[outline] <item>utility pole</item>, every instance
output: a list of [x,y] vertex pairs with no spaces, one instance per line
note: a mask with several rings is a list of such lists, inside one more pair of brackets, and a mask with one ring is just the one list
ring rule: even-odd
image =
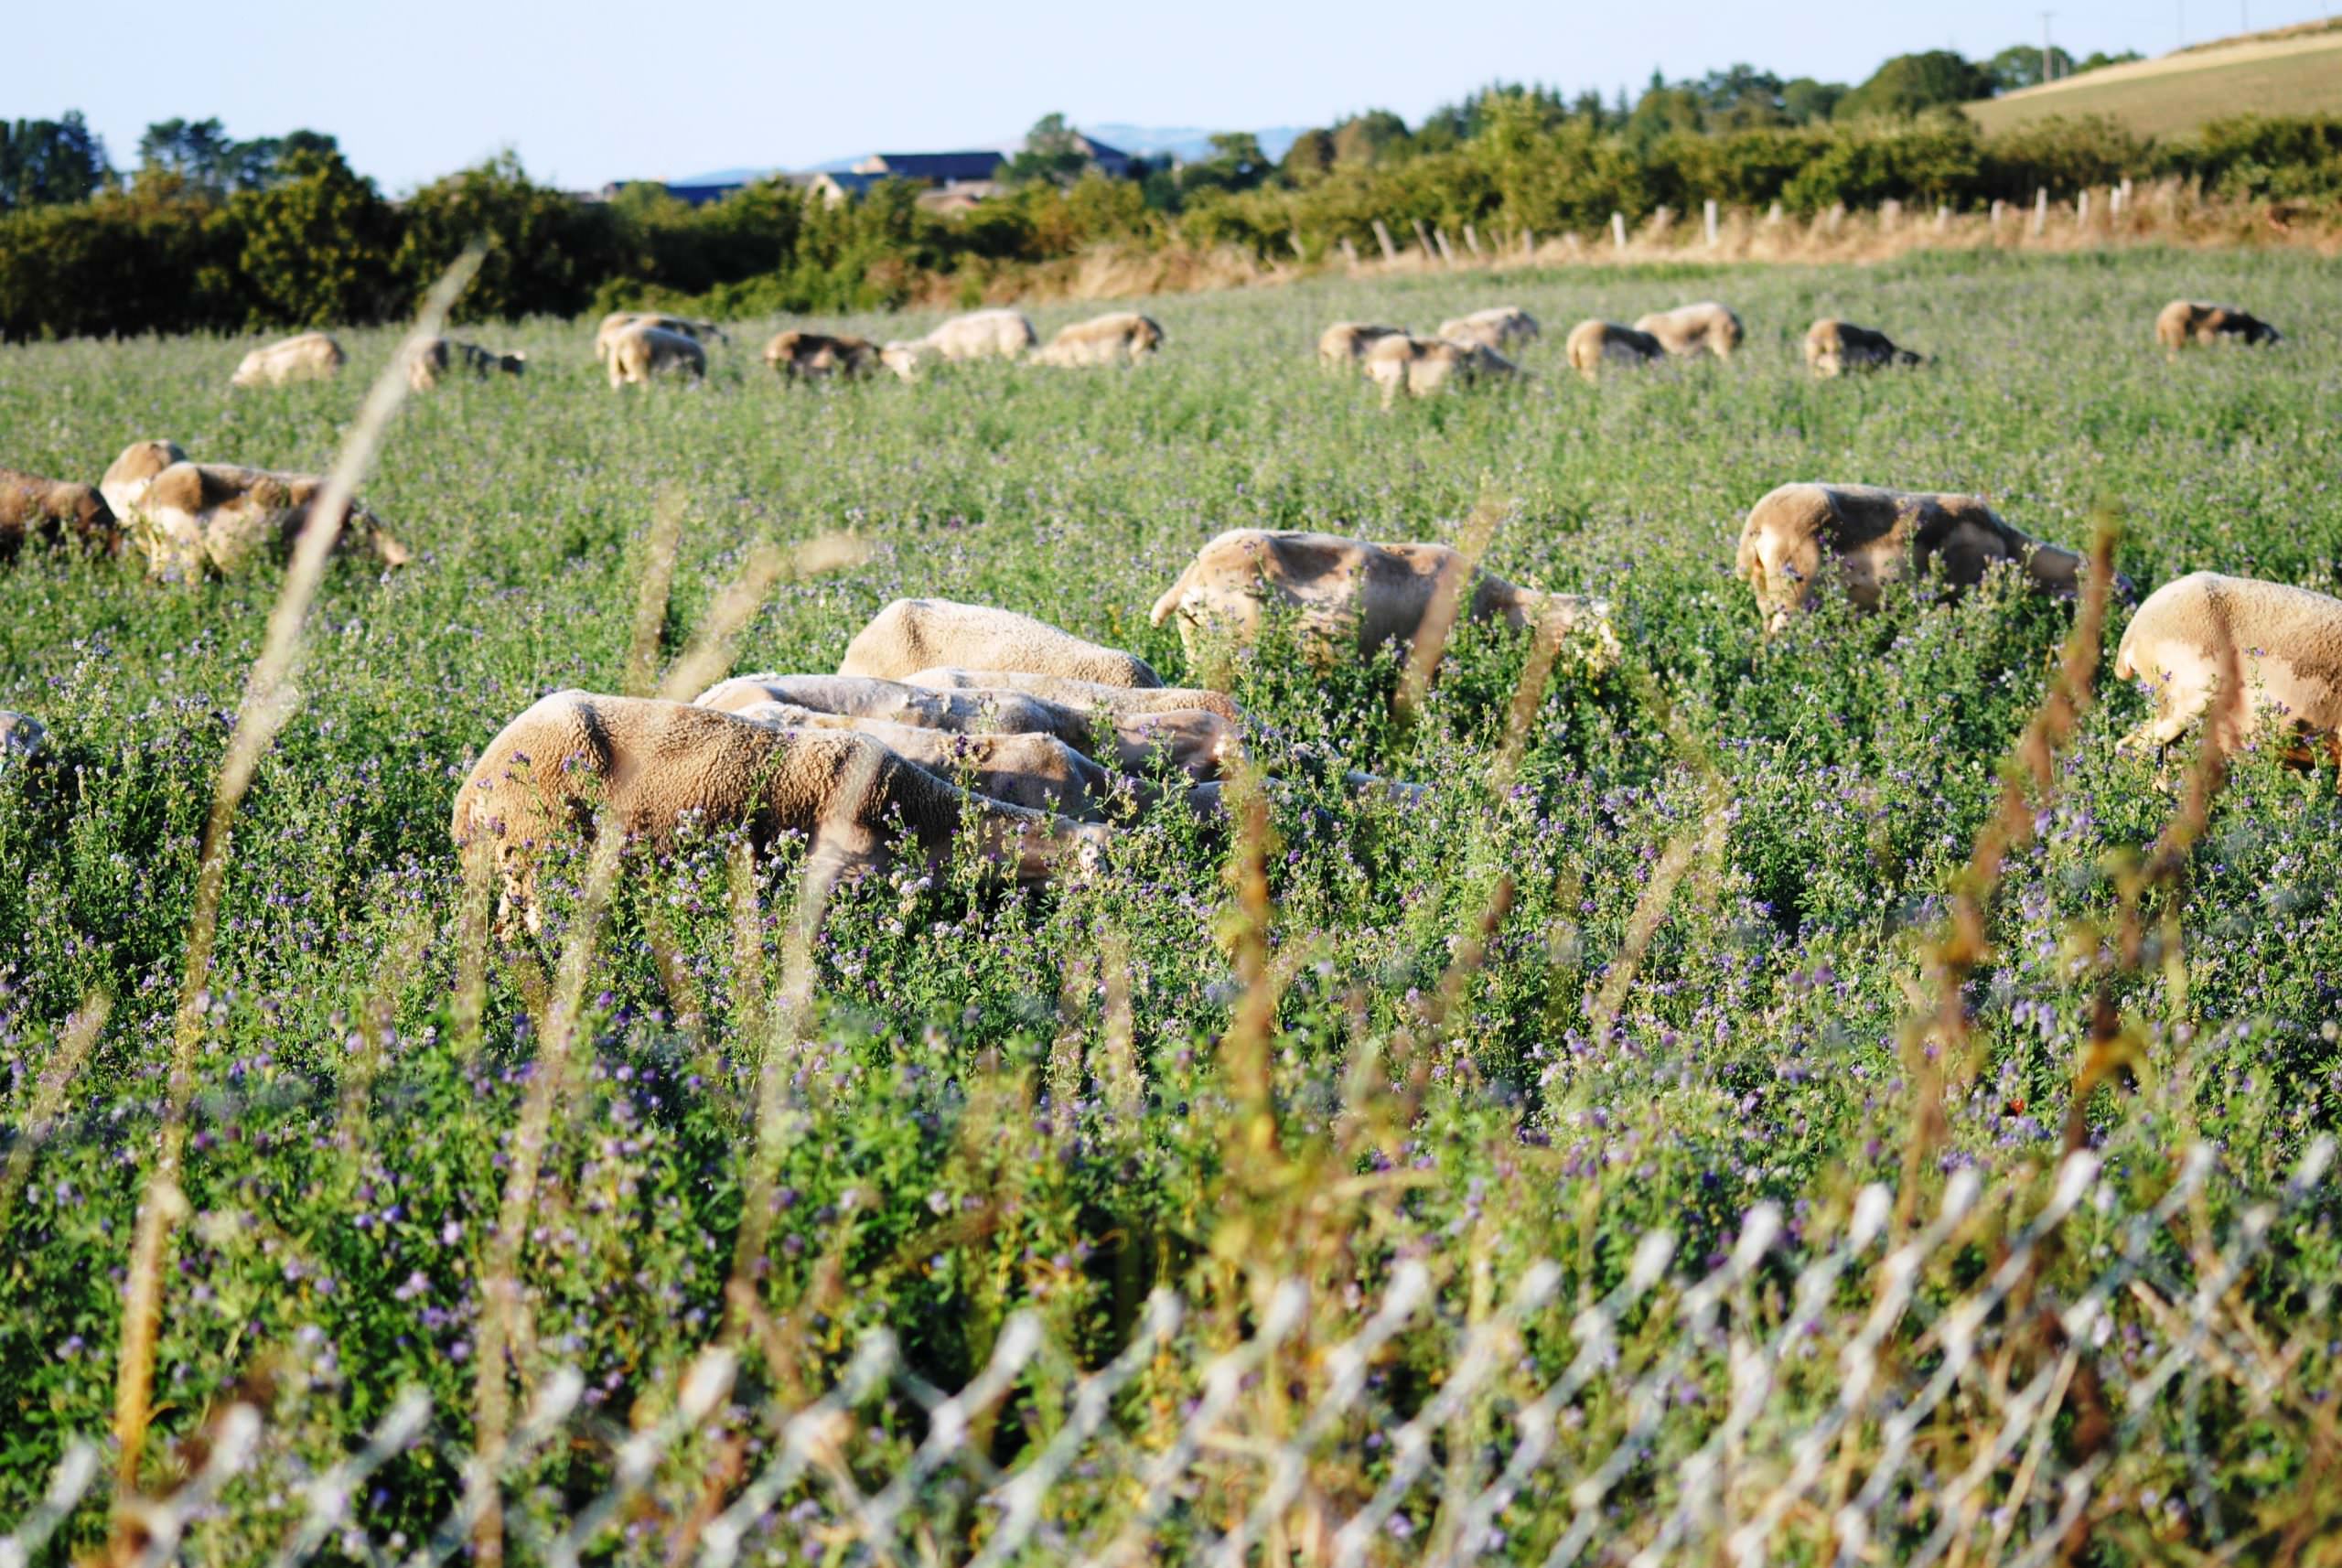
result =
[[2040,13],[2043,25],[2042,65],[2041,79],[2045,84],[2053,79],[2053,61],[2050,27],[2050,22],[2056,12],[2045,9]]

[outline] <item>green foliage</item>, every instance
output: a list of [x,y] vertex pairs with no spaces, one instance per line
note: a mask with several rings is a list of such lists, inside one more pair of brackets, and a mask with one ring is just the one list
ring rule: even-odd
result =
[[88,129],[79,111],[69,111],[58,120],[0,121],[0,211],[83,201],[102,188],[113,175],[102,139]]
[[392,209],[368,180],[358,177],[338,154],[303,151],[289,156],[281,179],[268,188],[232,196],[222,213],[223,221],[241,237],[235,287],[247,298],[246,324],[314,326],[379,319],[394,306],[392,270],[396,228]]
[[2329,200],[2342,198],[2342,116],[2263,117],[2246,115],[2214,120],[2202,129],[2196,145],[2182,152],[2181,161],[2219,194],[2235,197]]
[[[424,187],[402,203],[399,242],[391,261],[391,272],[408,294],[428,287],[475,238],[488,241],[489,248],[479,272],[457,308],[461,319],[511,318],[538,311],[572,315],[586,309],[601,280],[622,270],[626,258],[620,228],[608,208],[578,204],[560,192],[531,183],[509,152],[488,163]],[[770,198],[745,196],[744,209]]]
[[1090,161],[1075,131],[1061,113],[1052,113],[1037,120],[1027,134],[1024,146],[1003,165],[1001,178],[1011,186],[1047,183],[1068,187],[1080,178]]
[[1953,51],[1941,49],[1892,57],[1871,77],[1837,102],[1832,115],[1841,121],[1873,116],[1912,116],[1931,109],[1950,107],[1992,94],[1994,83],[1987,69],[1971,62]]

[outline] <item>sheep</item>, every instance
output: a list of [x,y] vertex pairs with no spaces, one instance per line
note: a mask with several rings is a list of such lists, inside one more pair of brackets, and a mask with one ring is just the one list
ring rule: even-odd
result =
[[122,451],[101,478],[99,491],[118,521],[126,524],[154,478],[169,467],[187,460],[185,452],[173,441],[161,439],[135,442]]
[[435,337],[428,340],[408,365],[410,388],[416,392],[434,391],[451,371],[458,370],[481,378],[498,374],[518,376],[525,371],[526,355],[521,351],[500,352],[441,337]]
[[2301,734],[2326,737],[2328,750],[2342,763],[2342,748],[2334,738],[2342,726],[2342,600],[2299,587],[2199,571],[2165,584],[2138,607],[2121,639],[2113,669],[2117,677],[2146,682],[2155,714],[2120,744],[2126,751],[2165,746],[2214,703],[2224,664],[2232,652],[2241,683],[2241,699],[2224,702],[2212,720],[2218,741],[2231,750],[2244,744],[2260,712],[2273,711],[2288,718]]
[[[1864,611],[1877,608],[1886,585],[1934,564],[1954,593],[1975,585],[1996,562],[2015,565],[2036,588],[2066,596],[2076,593],[2085,558],[2071,550],[2036,541],[1998,517],[1982,499],[1965,495],[1906,491],[1866,486],[1791,483],[1769,491],[1748,513],[1736,551],[1736,573],[1750,583],[1769,630],[1778,630],[1795,610],[1811,606],[1826,564],[1834,562],[1851,600]],[[2112,586],[2127,596],[2131,585],[2118,575]]]
[[690,335],[638,324],[622,328],[610,343],[607,353],[608,381],[613,391],[628,384],[647,384],[654,374],[671,373],[694,380],[705,377],[706,355],[700,342]]
[[[1151,624],[1160,626],[1175,617],[1190,660],[1198,660],[1208,639],[1225,637],[1245,645],[1256,640],[1271,607],[1297,612],[1297,630],[1305,654],[1321,663],[1353,656],[1370,657],[1387,642],[1411,649],[1443,584],[1466,570],[1465,556],[1446,545],[1423,542],[1374,543],[1323,533],[1241,529],[1226,532],[1209,542],[1150,610]],[[1456,603],[1457,616],[1527,628],[1554,617],[1564,633],[1583,628],[1594,644],[1596,665],[1614,661],[1619,652],[1607,602],[1527,588],[1481,570]]]
[[1047,813],[972,796],[868,736],[843,730],[779,727],[706,706],[566,690],[544,697],[506,725],[467,772],[453,808],[449,832],[467,864],[501,878],[500,927],[509,930],[515,916],[533,934],[542,929],[533,870],[539,855],[556,839],[589,829],[605,817],[628,839],[668,846],[687,821],[743,827],[761,844],[788,832],[807,835],[822,862],[841,872],[884,869],[901,833],[933,863],[948,857],[954,837],[972,822],[987,856],[1005,864],[1020,882],[1042,882],[1098,848],[1099,832]]
[[613,345],[625,330],[635,326],[644,326],[685,336],[703,342],[713,340],[729,341],[727,333],[714,322],[646,311],[618,311],[607,314],[598,326],[595,340],[595,352],[597,362],[606,361]]
[[1833,318],[1816,319],[1806,335],[1803,346],[1804,360],[1816,377],[1832,379],[1849,370],[1865,371],[1892,366],[1915,366],[1924,362],[1922,356],[1899,348],[1885,333]]
[[1166,338],[1161,327],[1150,317],[1123,311],[1066,326],[1054,336],[1049,344],[1032,357],[1035,364],[1065,368],[1089,368],[1121,362],[1137,363],[1155,353]]
[[2255,345],[2283,342],[2283,334],[2272,326],[2235,306],[2174,299],[2159,312],[2154,327],[2158,344],[2175,354],[2186,345],[2209,345],[2227,339]]
[[1503,306],[1482,309],[1442,323],[1436,334],[1439,338],[1460,344],[1474,345],[1499,351],[1509,351],[1516,345],[1536,341],[1542,332],[1535,318],[1516,306]]
[[785,379],[850,379],[867,374],[882,365],[881,349],[870,340],[855,336],[839,336],[791,329],[776,335],[766,346],[763,356],[766,363]]
[[1727,360],[1743,341],[1744,330],[1739,317],[1724,306],[1711,300],[1681,306],[1670,311],[1649,314],[1635,320],[1632,328],[1655,338],[1669,355],[1695,356],[1704,352]]
[[1402,391],[1413,398],[1433,395],[1454,384],[1464,385],[1517,375],[1517,367],[1497,350],[1477,343],[1459,343],[1440,339],[1391,335],[1370,345],[1362,360],[1366,376],[1382,391],[1382,407],[1390,409]]
[[1588,383],[1596,381],[1600,366],[1606,360],[1627,365],[1645,365],[1661,359],[1666,352],[1659,339],[1644,330],[1596,319],[1586,319],[1574,327],[1565,340],[1565,355],[1571,367]]
[[1116,686],[1159,687],[1164,683],[1155,671],[1135,655],[1093,643],[1032,618],[1013,611],[940,599],[896,599],[882,608],[849,643],[837,673],[897,679],[918,670],[944,665],[1067,676]]
[[116,554],[123,549],[124,534],[113,510],[96,489],[84,484],[49,479],[7,467],[0,467],[0,560],[14,559],[27,542],[59,543],[70,540],[92,553]]
[[[209,569],[231,575],[256,555],[287,556],[327,484],[317,476],[180,461],[162,470],[147,482],[125,520],[133,537],[146,553],[152,574],[192,579]],[[353,503],[341,528],[336,546],[346,554],[367,551],[386,566],[403,566],[412,554],[371,512]]]
[[331,378],[338,375],[348,358],[337,341],[326,333],[312,331],[249,351],[242,359],[231,378],[231,386],[238,388],[272,387],[303,381]]
[[843,729],[872,736],[906,758],[947,779],[968,780],[967,787],[988,798],[1082,821],[1102,821],[1117,792],[1133,799],[1134,781],[1123,779],[1068,743],[1046,733],[964,734],[876,718],[834,715],[784,703],[766,702],[729,710],[750,721],[790,728]]
[[1411,336],[1404,327],[1338,322],[1326,328],[1317,340],[1317,354],[1321,365],[1336,368],[1350,366],[1360,360],[1374,343],[1387,338]]

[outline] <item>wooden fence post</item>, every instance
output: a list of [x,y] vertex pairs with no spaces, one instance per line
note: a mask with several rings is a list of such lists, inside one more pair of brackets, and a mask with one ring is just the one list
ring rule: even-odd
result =
[[1416,219],[1412,220],[1414,232],[1426,262],[1436,260],[1435,251],[1429,229],[1422,220]]
[[1433,233],[1443,264],[1452,269],[1455,264],[1455,256],[1451,246],[1443,228],[1434,227]]
[[1894,199],[1888,199],[1880,205],[1879,213],[1881,232],[1892,232],[1897,227],[1901,214],[1901,202]]
[[1948,204],[1939,204],[1936,217],[1935,229],[1939,235],[1948,231],[1951,217],[1951,207]]
[[2088,188],[2084,188],[2078,196],[2076,222],[2077,228],[2087,228],[2089,222],[2090,192]]
[[1574,230],[1564,232],[1563,242],[1565,250],[1574,256],[1581,252],[1582,249],[1580,239]]
[[1533,230],[1523,229],[1522,250],[1525,257],[1533,260],[1536,251],[1536,239]]
[[1610,222],[1615,249],[1622,254],[1627,249],[1627,236],[1625,220],[1622,212],[1614,210]]
[[1297,259],[1306,261],[1306,255],[1301,237],[1296,231],[1290,231],[1288,235],[1290,246]]
[[1992,229],[1996,234],[2004,220],[2007,205],[2004,199],[1995,199],[1991,205],[1989,221]]
[[1785,212],[1781,200],[1776,199],[1770,205],[1766,220],[1767,226],[1778,226],[1784,221]]
[[1837,237],[1846,215],[1846,208],[1843,201],[1834,203],[1826,215],[1826,232],[1832,237]]
[[1481,249],[1473,225],[1467,222],[1463,227],[1462,231],[1471,254],[1477,257],[1481,254]]
[[1714,199],[1707,199],[1704,203],[1703,212],[1706,247],[1711,250],[1716,249],[1718,242],[1719,220],[1718,202]]
[[1359,256],[1354,244],[1348,236],[1343,235],[1340,241],[1340,248],[1348,266],[1354,269],[1359,263]]
[[2046,187],[2037,188],[2034,216],[2031,227],[2031,234],[2037,236],[2045,233],[2047,217],[2048,197]]
[[1389,231],[1383,221],[1378,218],[1371,220],[1372,228],[1386,262],[1395,261],[1397,254],[1393,242]]

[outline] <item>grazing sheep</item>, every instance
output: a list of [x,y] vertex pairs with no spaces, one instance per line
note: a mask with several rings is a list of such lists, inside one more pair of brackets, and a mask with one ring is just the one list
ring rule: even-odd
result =
[[[209,568],[231,575],[259,555],[287,558],[327,481],[321,477],[180,461],[162,470],[147,485],[124,521],[133,538],[146,553],[151,573],[193,579]],[[352,505],[336,544],[343,553],[369,553],[386,566],[405,565],[412,553],[365,509]]]
[[1634,329],[1650,335],[1669,354],[1687,357],[1709,352],[1720,359],[1729,359],[1744,339],[1743,325],[1735,314],[1719,303],[1709,300],[1641,317],[1633,323]]
[[789,728],[844,729],[871,736],[908,760],[955,782],[965,777],[967,788],[987,798],[1081,821],[1101,821],[1118,789],[1130,798],[1135,787],[1062,740],[1046,734],[974,735],[945,731],[876,718],[840,716],[782,703],[763,703],[731,711],[750,721]]
[[1665,350],[1658,338],[1644,330],[1590,318],[1574,326],[1565,341],[1565,355],[1570,365],[1588,383],[1596,381],[1600,366],[1606,361],[1638,366],[1651,363],[1664,357]]
[[1160,326],[1146,316],[1125,312],[1112,313],[1062,328],[1033,359],[1033,363],[1063,368],[1090,368],[1121,362],[1137,363],[1156,352],[1166,337]]
[[[1419,542],[1371,543],[1331,534],[1242,529],[1224,532],[1207,543],[1151,610],[1151,623],[1159,626],[1174,617],[1191,660],[1198,657],[1207,639],[1228,638],[1245,645],[1256,640],[1271,607],[1295,612],[1299,637],[1310,657],[1321,662],[1372,654],[1388,642],[1411,650],[1443,582],[1466,569],[1465,556],[1446,545]],[[1475,574],[1467,596],[1459,596],[1456,616],[1528,628],[1552,616],[1565,632],[1584,628],[1597,645],[1597,661],[1614,660],[1619,651],[1606,601],[1524,588],[1486,571]]]
[[854,336],[837,336],[801,330],[790,330],[778,334],[767,345],[763,355],[766,363],[785,379],[850,379],[867,374],[881,366],[881,349],[868,339]]
[[1127,687],[1067,676],[1009,670],[937,666],[901,676],[903,682],[939,691],[993,691],[1014,692],[1085,712],[1103,709],[1117,717],[1198,708],[1214,713],[1234,725],[1243,723],[1243,713],[1226,693],[1206,689],[1158,686],[1152,688]]
[[1331,367],[1348,367],[1360,360],[1374,343],[1387,338],[1411,336],[1406,328],[1347,322],[1338,322],[1326,328],[1317,341],[1317,354],[1321,364]]
[[[1199,705],[1159,712],[1118,712],[1108,706],[1055,700],[1006,687],[932,689],[874,677],[764,674],[728,678],[697,696],[696,703],[738,713],[768,702],[785,703],[848,719],[878,719],[954,734],[1043,733],[1087,752],[1102,729],[1096,709],[1106,708],[1103,728],[1112,738],[1115,767],[1142,772],[1157,751],[1169,753],[1174,766],[1200,780],[1217,778],[1221,761],[1241,742],[1234,721]],[[1095,688],[1124,699],[1160,695],[1115,688]],[[1215,693],[1194,693],[1223,704],[1228,701]]]
[[231,378],[233,388],[270,387],[315,379],[328,379],[338,375],[348,358],[338,343],[328,334],[312,331],[249,351]]
[[963,314],[945,321],[915,343],[933,351],[946,361],[960,362],[988,358],[1015,360],[1037,344],[1037,334],[1028,317],[1015,309],[994,308]]
[[621,328],[608,348],[607,366],[609,383],[614,391],[627,384],[647,384],[654,374],[671,373],[695,380],[705,377],[705,351],[699,341],[687,334],[638,324]]
[[1362,360],[1367,377],[1382,391],[1382,407],[1391,408],[1402,392],[1415,398],[1435,394],[1452,384],[1466,385],[1519,374],[1512,361],[1484,345],[1394,335],[1380,339],[1368,349]]
[[[1934,565],[1954,593],[1976,585],[1997,562],[2014,565],[2036,587],[2068,596],[2077,592],[2085,558],[2070,550],[2036,541],[1999,518],[1982,499],[1966,495],[1904,491],[1868,486],[1793,483],[1779,487],[1760,499],[1747,516],[1737,548],[1736,574],[1750,583],[1768,629],[1778,630],[1793,611],[1811,606],[1826,567],[1834,563],[1851,600],[1864,610],[1876,609],[1888,585]],[[2131,585],[2118,575],[2113,587],[2127,596]]]
[[606,360],[614,344],[626,329],[637,326],[648,327],[689,337],[703,342],[710,340],[728,341],[728,336],[719,325],[714,322],[645,311],[618,311],[607,315],[599,325],[595,340],[595,352],[597,362]]
[[1815,375],[1823,379],[1835,378],[1846,371],[1868,371],[1891,366],[1913,366],[1925,362],[1920,355],[1899,348],[1884,333],[1833,318],[1816,319],[1805,337],[1803,349],[1806,363]]
[[1067,676],[1114,686],[1160,687],[1161,678],[1138,656],[1088,641],[1028,616],[995,607],[923,598],[893,600],[851,640],[838,669],[839,674],[898,679],[916,671],[944,665]]
[[518,376],[525,371],[526,355],[522,351],[499,352],[439,336],[430,339],[409,364],[410,389],[418,392],[434,390],[455,370],[482,378],[497,374]]
[[884,868],[899,832],[932,861],[944,860],[963,823],[974,822],[986,854],[1005,863],[1022,882],[1045,880],[1097,843],[1097,832],[1045,813],[972,796],[869,737],[844,730],[779,727],[705,706],[570,691],[546,696],[504,727],[468,771],[455,800],[450,834],[465,857],[488,856],[503,883],[502,926],[517,914],[532,933],[542,926],[532,875],[536,855],[556,837],[590,831],[605,811],[628,839],[669,845],[684,822],[744,826],[760,844],[790,832],[810,836],[816,853],[842,870]]
[[118,553],[123,546],[123,532],[112,508],[96,489],[81,483],[52,480],[11,468],[0,467],[0,561],[14,559],[27,542],[53,544],[71,540],[88,550],[107,554]]
[[117,456],[102,476],[98,489],[119,522],[127,523],[137,504],[156,477],[170,467],[186,460],[186,454],[174,441],[149,440],[133,443]]
[[1505,306],[1483,309],[1441,323],[1437,338],[1460,344],[1476,344],[1493,350],[1507,351],[1516,345],[1536,341],[1542,334],[1538,321],[1518,306]]
[[2329,751],[2342,757],[2334,737],[2342,725],[2342,600],[2304,588],[2199,571],[2165,584],[2141,604],[2121,639],[2113,670],[2117,677],[2146,682],[2155,714],[2121,744],[2127,749],[2166,746],[2214,704],[2225,660],[2232,650],[2242,682],[2243,701],[2224,703],[2213,720],[2220,743],[2232,749],[2247,742],[2261,711],[2274,710],[2304,735],[2327,736]]
[[2274,327],[2235,306],[2174,299],[2158,315],[2154,328],[2158,344],[2174,352],[2189,344],[2210,345],[2228,338],[2252,345],[2283,342],[2283,335]]

